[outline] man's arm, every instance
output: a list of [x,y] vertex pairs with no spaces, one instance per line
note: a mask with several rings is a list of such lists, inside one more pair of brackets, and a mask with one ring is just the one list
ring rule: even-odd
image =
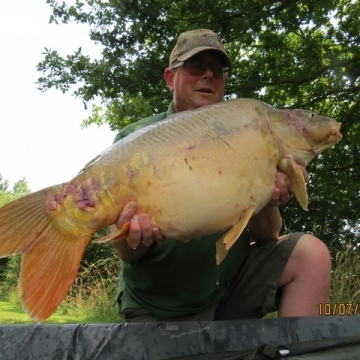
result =
[[276,241],[278,240],[282,224],[280,213],[277,207],[273,207],[268,205],[250,219],[248,224],[248,228],[252,237],[257,244],[260,244],[267,241]]

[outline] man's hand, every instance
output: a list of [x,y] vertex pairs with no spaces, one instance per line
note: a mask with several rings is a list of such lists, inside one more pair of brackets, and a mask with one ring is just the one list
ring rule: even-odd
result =
[[116,223],[117,228],[121,229],[126,222],[130,222],[129,234],[127,238],[128,245],[133,249],[138,248],[141,243],[148,247],[155,242],[160,242],[164,240],[163,236],[158,228],[152,226],[149,216],[146,214],[136,214],[137,207],[137,203],[135,201],[131,201],[125,205]]
[[[293,197],[293,189],[291,180],[286,174],[279,170],[278,170],[276,175],[275,186],[272,197],[268,205],[271,207],[276,207],[280,204],[284,204],[288,201]],[[306,184],[309,180],[309,176],[307,172],[303,166],[298,165],[303,174]]]
[[[284,173],[278,170],[276,176],[274,192],[268,206],[266,206],[249,220],[248,227],[253,238],[257,244],[259,244],[270,241],[277,241],[282,225],[280,214],[278,208],[277,208],[279,204],[283,204],[290,200],[293,196],[293,191],[291,179]],[[304,176],[305,182],[308,182],[309,176],[304,167],[298,165]]]

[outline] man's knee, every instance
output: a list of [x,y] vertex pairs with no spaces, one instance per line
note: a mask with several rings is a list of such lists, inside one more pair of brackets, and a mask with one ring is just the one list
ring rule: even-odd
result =
[[299,238],[285,268],[279,283],[280,286],[288,283],[298,277],[304,276],[309,277],[315,276],[317,279],[322,278],[326,281],[329,281],[331,272],[331,259],[329,250],[323,241],[312,235],[308,234],[302,234]]
[[313,265],[317,267],[326,268],[330,271],[331,269],[331,258],[329,250],[323,241],[316,237],[310,234],[303,234],[299,239],[297,244],[294,249],[293,254],[294,256],[299,258],[299,260],[305,264]]

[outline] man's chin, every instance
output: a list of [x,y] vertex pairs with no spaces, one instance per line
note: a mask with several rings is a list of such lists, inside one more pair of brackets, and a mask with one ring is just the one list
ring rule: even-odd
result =
[[216,103],[220,101],[212,96],[207,96],[209,97],[202,97],[198,98],[195,105],[196,107],[197,108],[208,105],[211,105]]

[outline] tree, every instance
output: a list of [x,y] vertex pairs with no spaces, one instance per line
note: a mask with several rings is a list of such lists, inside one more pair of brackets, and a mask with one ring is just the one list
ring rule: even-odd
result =
[[50,21],[67,23],[72,22],[85,23],[90,26],[90,38],[103,47],[101,59],[92,59],[79,49],[71,55],[62,56],[55,50],[46,48],[43,60],[37,66],[42,75],[37,82],[41,91],[54,87],[64,92],[71,91],[86,104],[97,96],[101,98],[101,106],[94,107],[92,116],[84,123],[108,123],[114,131],[145,116],[165,110],[171,97],[163,80],[163,72],[168,63],[169,54],[180,32],[201,27],[210,28],[219,34],[226,44],[227,51],[233,60],[233,67],[227,86],[226,97],[250,97],[259,99],[278,107],[306,108],[337,119],[342,122],[343,139],[330,154],[323,154],[308,167],[312,178],[308,186],[310,197],[309,213],[302,212],[295,203],[285,207],[282,212],[285,222],[285,227],[314,233],[329,243],[333,240],[350,241],[355,245],[359,242],[358,221],[360,217],[359,194],[360,163],[359,158],[360,78],[360,23],[360,2],[353,0],[330,0],[323,2],[304,0],[255,0],[210,2],[205,0],[176,2],[168,0],[129,0],[125,1],[77,0],[74,5],[47,0],[53,11]]
[[28,187],[27,183],[25,179],[25,178],[19,180],[14,184],[13,188],[9,190],[9,181],[7,180],[3,180],[3,178],[1,174],[0,175],[0,207],[11,201],[18,199],[18,198],[30,193],[31,191]]
[[0,173],[0,191],[6,191],[8,188],[9,184],[8,180],[4,180],[3,182],[3,177]]

